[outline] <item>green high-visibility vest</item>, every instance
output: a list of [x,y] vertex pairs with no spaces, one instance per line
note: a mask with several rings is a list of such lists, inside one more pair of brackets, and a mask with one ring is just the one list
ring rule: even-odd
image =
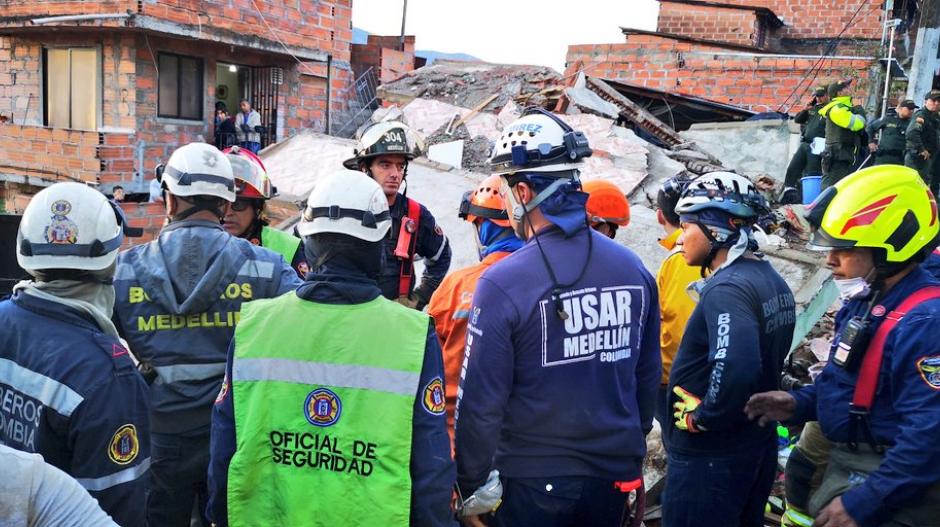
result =
[[330,527],[372,525],[407,527],[409,522],[411,495],[410,462],[413,412],[430,320],[428,316],[380,297],[364,304],[332,305],[305,301],[292,293],[273,299],[259,300],[243,304],[240,322],[236,329],[231,383],[236,426],[236,451],[230,463],[228,478],[228,517],[230,526],[297,525]]
[[302,240],[289,233],[272,228],[268,226],[263,226],[261,234],[261,246],[283,256],[287,263],[291,264]]

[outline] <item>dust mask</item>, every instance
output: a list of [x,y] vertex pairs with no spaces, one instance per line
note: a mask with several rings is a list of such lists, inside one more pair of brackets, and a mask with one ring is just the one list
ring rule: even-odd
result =
[[832,279],[838,289],[841,300],[845,302],[855,299],[867,297],[871,291],[870,283],[863,277],[858,277],[847,279]]

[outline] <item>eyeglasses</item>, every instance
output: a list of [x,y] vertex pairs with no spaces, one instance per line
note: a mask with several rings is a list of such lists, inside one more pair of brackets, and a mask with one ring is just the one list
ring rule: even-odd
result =
[[232,211],[240,212],[244,211],[251,207],[252,207],[252,200],[246,199],[236,199],[236,201],[231,204]]

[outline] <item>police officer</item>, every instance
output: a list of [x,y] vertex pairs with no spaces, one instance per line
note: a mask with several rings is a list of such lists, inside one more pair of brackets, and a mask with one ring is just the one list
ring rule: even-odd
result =
[[825,129],[826,145],[821,162],[823,172],[822,185],[823,189],[830,186],[853,171],[862,146],[861,133],[865,128],[865,112],[861,107],[852,105],[851,96],[841,95],[849,82],[833,82],[827,88],[827,92],[831,99],[829,103],[822,107],[818,112],[825,120]]
[[265,205],[275,192],[261,159],[248,150],[235,146],[224,151],[232,166],[236,184],[236,200],[227,210],[223,223],[226,230],[231,235],[249,240],[253,245],[259,245],[280,255],[295,269],[302,279],[309,269],[304,256],[301,240],[289,233],[271,228],[265,215]]
[[[937,243],[938,227],[935,202],[915,170],[892,165],[873,167],[855,173],[820,195],[807,218],[816,229],[811,240],[813,246],[828,249],[827,266],[831,269],[844,303],[837,316],[830,360],[814,384],[792,392],[771,392],[754,395],[747,405],[748,416],[763,423],[782,419],[794,424],[817,419],[825,437],[834,442],[825,476],[810,501],[810,515],[816,517],[813,525],[823,527],[866,526],[940,526],[940,444],[936,439],[940,433],[940,344],[935,327],[940,316],[940,284],[918,265]],[[877,211],[860,222],[858,211]]]
[[463,196],[458,215],[473,226],[480,260],[477,264],[449,273],[432,296],[428,306],[428,313],[434,320],[444,356],[448,430],[453,438],[454,417],[460,373],[464,358],[468,325],[473,295],[480,275],[493,265],[509,256],[524,244],[512,230],[505,208],[504,201],[499,192],[501,184],[500,176],[492,175],[483,180],[474,191],[470,191]]
[[311,194],[298,231],[319,259],[317,269],[295,293],[246,304],[228,356],[227,376],[213,411],[211,480],[213,521],[220,526],[297,525],[325,527],[363,525],[434,527],[455,525],[450,507],[454,473],[446,429],[443,370],[440,347],[430,317],[383,298],[376,282],[381,272],[382,244],[391,223],[385,194],[378,184],[359,172],[345,170],[322,179]]
[[766,202],[748,178],[729,172],[715,172],[693,179],[683,191],[676,207],[683,231],[680,241],[687,264],[709,270],[709,275],[690,287],[700,298],[687,323],[669,378],[670,405],[674,410],[674,424],[664,427],[669,447],[663,506],[663,527],[688,527],[702,525],[705,517],[710,527],[762,527],[765,504],[777,472],[777,439],[774,429],[766,429],[749,422],[741,409],[754,392],[778,388],[783,362],[790,346],[795,320],[795,302],[789,287],[768,262],[758,256],[752,228],[758,217],[768,210]]
[[818,113],[830,100],[825,86],[821,86],[814,89],[812,102],[794,116],[794,122],[800,125],[802,129],[800,145],[791,160],[787,168],[781,201],[787,203],[797,203],[801,201],[801,191],[800,178],[809,175],[818,175],[822,173],[820,152],[814,153],[813,145],[817,138],[825,139],[825,128],[826,120]]
[[[16,449],[36,453],[77,480],[120,525],[146,525],[145,506],[151,461],[149,392],[111,320],[115,294],[112,284],[118,250],[124,238],[123,214],[99,192],[79,183],[55,183],[35,195],[25,210],[17,238],[17,261],[35,280],[16,284],[13,298],[0,303],[0,433],[0,442]],[[3,466],[3,479],[15,477]]]
[[940,108],[940,90],[931,90],[925,100],[924,107],[917,110],[913,115],[906,134],[906,145],[905,166],[915,169],[929,186],[935,197],[940,189],[940,178],[937,174],[940,169],[940,162],[935,161],[940,147]]
[[[904,100],[899,103],[896,109],[889,109],[883,117],[870,122],[868,128],[868,135],[870,139],[869,150],[875,153],[875,165],[890,164],[903,165],[906,146],[906,134],[913,111],[918,108],[912,100]],[[876,144],[875,138],[879,131],[881,135]]]
[[[384,122],[371,125],[361,133],[353,157],[343,162],[347,169],[362,171],[378,182],[387,196],[392,221],[392,225],[385,243],[385,262],[379,283],[383,296],[420,310],[425,306],[449,269],[451,258],[451,249],[447,239],[431,213],[423,205],[399,192],[407,176],[408,163],[418,155],[421,141],[413,131],[400,122]],[[420,284],[416,284],[414,262],[417,256],[425,259],[425,268]]]
[[117,298],[115,317],[123,336],[127,339],[151,382],[153,459],[153,486],[148,503],[149,523],[158,526],[188,526],[195,502],[204,510],[208,461],[210,412],[224,375],[226,350],[232,337],[243,301],[277,296],[296,288],[301,283],[295,271],[278,255],[225,232],[221,224],[228,206],[237,198],[231,164],[225,155],[206,143],[191,143],[175,150],[165,166],[158,168],[169,222],[154,241],[120,254],[115,280]]
[[497,473],[506,492],[493,520],[495,526],[564,525],[620,526],[629,492],[640,486],[646,434],[651,428],[661,369],[658,341],[659,319],[655,281],[633,252],[586,225],[585,196],[577,180],[583,159],[591,154],[586,138],[551,113],[533,107],[502,131],[490,161],[493,172],[500,175],[510,223],[525,246],[484,272],[473,295],[467,339],[467,356],[457,404],[456,455],[462,516],[474,523],[497,504]]

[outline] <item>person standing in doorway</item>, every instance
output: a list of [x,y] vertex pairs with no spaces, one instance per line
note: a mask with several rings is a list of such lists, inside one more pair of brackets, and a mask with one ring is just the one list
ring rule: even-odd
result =
[[261,146],[261,134],[255,130],[262,125],[260,114],[252,108],[251,103],[246,99],[242,99],[240,103],[240,111],[236,117],[236,129],[238,145],[249,150],[253,153],[258,153]]

